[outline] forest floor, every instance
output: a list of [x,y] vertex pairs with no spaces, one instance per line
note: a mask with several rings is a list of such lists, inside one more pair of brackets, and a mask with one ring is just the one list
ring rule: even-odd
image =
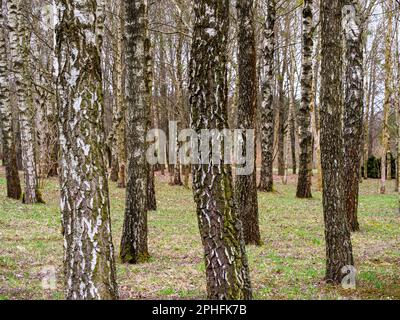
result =
[[[364,181],[361,186],[359,218],[362,230],[352,236],[356,266],[358,273],[356,290],[344,290],[324,283],[325,255],[324,230],[321,193],[314,190],[314,198],[310,200],[299,200],[295,198],[296,177],[291,176],[288,185],[282,185],[276,176],[276,192],[272,194],[259,194],[261,232],[264,245],[260,247],[247,247],[254,295],[255,299],[400,299],[400,216],[397,211],[397,194],[382,195],[378,193],[379,182],[375,180]],[[169,187],[165,177],[157,177],[156,187],[158,211],[149,213],[149,249],[152,257],[149,263],[138,265],[123,265],[117,260],[117,275],[121,299],[206,299],[205,274],[202,250],[194,207],[192,192],[182,187]],[[6,199],[4,169],[0,168],[0,299],[63,299],[62,259],[63,243],[60,228],[58,178],[46,180],[44,194],[47,205],[24,205],[19,202]],[[116,183],[110,182],[113,237],[116,255],[118,256],[124,210],[124,191],[116,188]],[[47,267],[55,267],[57,272],[57,285],[55,290],[44,290],[41,282]],[[389,182],[389,190],[393,191],[394,183]]]

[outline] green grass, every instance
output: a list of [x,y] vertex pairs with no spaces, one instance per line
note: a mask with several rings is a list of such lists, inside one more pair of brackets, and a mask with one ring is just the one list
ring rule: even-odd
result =
[[[295,177],[290,177],[289,184],[285,186],[276,179],[276,192],[272,194],[259,193],[260,223],[264,246],[247,248],[255,299],[400,299],[400,216],[396,212],[397,196],[394,192],[383,196],[378,193],[378,182],[374,180],[364,181],[361,186],[359,218],[362,230],[352,236],[356,266],[358,273],[356,290],[347,291],[339,287],[328,285],[323,282],[325,263],[325,248],[321,194],[314,190],[314,198],[310,200],[299,200],[295,198]],[[206,297],[205,272],[202,250],[194,207],[192,192],[181,187],[169,187],[165,177],[157,177],[156,187],[158,211],[149,213],[149,248],[151,256],[150,262],[140,265],[123,265],[117,260],[117,275],[121,299],[194,299]],[[5,198],[4,170],[0,168],[0,300],[15,299],[63,299],[63,278],[62,274],[63,242],[60,230],[58,179],[46,180],[44,194],[47,204],[29,206]],[[118,256],[124,210],[125,193],[111,182],[110,187],[113,238],[117,257]],[[57,271],[57,290],[42,290],[43,269],[48,266],[55,266]],[[392,183],[389,183],[389,190],[393,189]]]

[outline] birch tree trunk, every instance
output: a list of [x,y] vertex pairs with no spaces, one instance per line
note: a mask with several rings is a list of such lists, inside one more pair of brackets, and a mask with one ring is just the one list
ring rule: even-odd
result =
[[[145,41],[145,53],[146,75],[146,79],[147,98],[148,100],[146,104],[148,108],[147,112],[147,116],[146,133],[152,125],[152,106],[153,102],[152,98],[153,84],[153,66],[152,61],[151,44],[150,39],[148,36]],[[147,197],[146,202],[147,210],[152,211],[157,210],[156,196],[155,191],[155,184],[154,167],[147,162]]]
[[312,118],[314,135],[314,143],[316,159],[315,160],[317,171],[317,180],[316,187],[317,191],[322,191],[322,180],[321,157],[320,132],[320,107],[317,103],[318,89],[318,84],[320,69],[320,36],[317,43],[315,52],[316,56],[316,60],[314,64],[313,70],[314,74],[311,92],[311,98],[310,109],[312,114]]
[[298,113],[298,121],[300,128],[300,148],[299,175],[297,189],[297,198],[311,198],[312,196],[311,188],[312,180],[312,145],[311,110],[310,106],[312,97],[313,73],[312,61],[313,43],[313,0],[305,0],[303,7],[303,42],[302,49],[302,76],[301,81],[302,93],[302,97],[300,109]]
[[272,0],[268,2],[267,12],[264,29],[264,40],[263,50],[264,60],[265,80],[262,86],[263,98],[261,109],[261,151],[262,157],[259,191],[273,192],[273,185],[274,135],[274,117],[273,96],[274,74],[275,35],[276,7],[276,0]]
[[292,162],[292,171],[293,175],[296,175],[298,170],[297,169],[297,164],[296,137],[296,112],[293,105],[292,112],[290,118],[290,141],[291,147],[290,147]]
[[26,4],[25,0],[10,0],[8,4],[9,35],[10,39],[10,52],[12,64],[12,71],[15,83],[17,94],[17,102],[19,114],[19,122],[21,142],[22,160],[24,173],[25,187],[23,195],[23,202],[29,204],[43,202],[38,187],[38,180],[36,168],[34,147],[33,124],[30,107],[32,107],[32,101],[30,84],[29,59],[29,32],[26,25],[25,16],[21,13]]
[[345,211],[343,180],[343,141],[342,118],[343,103],[342,94],[342,72],[343,68],[342,56],[343,52],[342,45],[342,0],[321,1],[321,46],[322,50],[321,73],[321,158],[323,181],[323,204],[325,227],[326,251],[326,281],[340,284],[343,278],[342,267],[354,264],[350,232]]
[[376,120],[375,113],[375,103],[378,90],[378,75],[377,71],[378,59],[377,51],[378,45],[378,34],[374,41],[376,44],[376,48],[374,53],[371,53],[372,57],[371,58],[372,71],[371,78],[370,83],[371,81],[370,97],[368,103],[368,119],[366,119],[365,132],[367,136],[365,143],[366,143],[365,147],[366,159],[365,165],[367,172],[368,176],[368,158],[372,155],[373,151],[373,144],[374,140],[373,133],[374,124]]
[[358,0],[346,0],[344,8],[344,30],[346,47],[346,51],[345,55],[346,59],[345,74],[346,78],[345,87],[344,122],[344,146],[345,154],[343,175],[344,173],[345,203],[345,209],[351,231],[359,231],[359,226],[357,214],[358,206],[362,143],[363,129],[364,78],[363,67],[363,30],[362,21],[360,15],[360,5]]
[[118,173],[119,169],[117,153],[115,145],[110,147],[111,157],[111,162],[110,166],[111,166],[110,170],[109,179],[114,182],[118,182]]
[[[257,96],[257,63],[254,22],[254,5],[253,0],[244,0],[237,3],[238,27],[238,42],[239,46],[238,57],[239,90],[238,94],[237,129],[246,130],[251,129],[255,130],[256,124]],[[250,244],[261,245],[261,240],[259,227],[256,170],[249,175],[237,175],[235,181],[235,203],[241,219],[243,226],[244,239],[246,244]],[[255,135],[251,143],[256,146]],[[253,162],[256,169],[256,161],[254,156]],[[242,152],[246,152],[245,143]],[[246,140],[243,135],[244,141]]]
[[123,52],[124,22],[123,18],[124,10],[124,1],[118,1],[119,5],[117,11],[118,15],[117,20],[117,29],[116,40],[117,42],[115,55],[116,71],[116,80],[117,110],[119,110],[121,119],[116,132],[116,140],[118,163],[118,182],[117,184],[119,188],[126,188],[126,115],[126,107],[124,93],[124,76],[123,72],[124,68],[122,61],[123,61]]
[[148,164],[146,158],[146,132],[148,121],[149,103],[147,57],[146,49],[148,38],[148,7],[147,0],[125,1],[125,23],[126,45],[126,65],[127,71],[126,84],[127,124],[127,177],[126,206],[121,243],[120,256],[123,263],[139,263],[147,261],[149,258],[147,238],[148,234],[147,217]]
[[[400,13],[400,3],[398,3],[397,6],[398,11],[396,21],[396,37],[395,35],[396,43],[396,50],[397,72],[397,92],[395,92],[396,96],[395,109],[396,119],[397,133],[396,146],[397,150],[396,167],[396,177],[395,192],[400,193],[400,42],[400,33],[399,29]],[[399,214],[400,212],[400,196],[399,198]]]
[[371,73],[369,77],[368,86],[368,91],[366,101],[365,113],[364,130],[363,150],[364,168],[364,179],[368,179],[368,159],[370,155],[369,151],[370,139],[370,118],[371,110],[375,100],[374,96],[375,92],[376,74],[376,64],[371,56]]
[[286,155],[285,166],[285,175],[284,180],[287,185],[288,173],[288,165],[289,155],[291,152],[293,174],[297,174],[296,149],[296,137],[295,133],[296,127],[296,119],[295,100],[296,90],[295,86],[296,66],[295,53],[292,48],[290,51],[290,61],[289,84],[288,88],[289,92],[289,117],[288,121],[289,125],[289,130],[286,136],[287,151]]
[[392,100],[392,66],[392,38],[393,34],[392,17],[393,0],[388,0],[386,7],[385,5],[387,23],[385,51],[385,91],[383,115],[382,134],[382,143],[381,166],[381,174],[380,193],[385,195],[386,191],[387,170],[388,164],[391,165],[390,161],[391,157],[388,157],[390,153],[389,146],[389,140],[390,136],[389,131],[389,118],[390,108]]
[[[223,158],[216,162],[212,159],[202,159],[200,154],[199,164],[193,165],[193,188],[201,237],[204,248],[207,282],[208,299],[233,300],[251,299],[252,295],[242,225],[239,213],[235,209],[233,203],[232,176],[230,165],[224,163]],[[199,135],[202,129],[211,129],[223,130],[228,128],[227,105],[227,52],[229,21],[229,0],[200,0],[193,3],[194,9],[194,30],[190,66],[190,102],[192,127]],[[203,161],[209,164],[201,164]]]
[[[290,140],[289,133],[286,133],[284,139],[285,152],[284,169],[284,175],[282,178],[282,183],[283,185],[287,185],[288,181],[289,158],[290,150]],[[290,103],[291,105],[291,102]]]
[[[176,78],[174,82],[175,92],[176,97],[177,101],[177,105],[176,110],[172,111],[172,119],[178,122],[178,130],[184,127],[184,122],[182,119],[184,110],[183,87],[183,75],[182,58],[183,40],[183,36],[179,33],[176,46],[176,55],[175,59],[176,63]],[[181,177],[181,165],[179,157],[179,152],[181,145],[177,138],[175,142],[176,148],[176,162],[173,167],[171,181],[170,185],[175,186],[182,186],[183,184]],[[171,41],[171,47],[174,45]]]
[[6,37],[3,12],[2,1],[0,0],[0,120],[2,131],[2,135],[4,163],[6,168],[7,193],[7,197],[14,199],[20,199],[22,193],[18,171],[14,137],[11,108],[9,94],[9,85],[7,69],[8,60],[6,46]]
[[285,79],[288,72],[288,51],[290,39],[290,19],[288,15],[285,18],[285,22],[283,28],[284,40],[282,54],[281,58],[282,62],[282,68],[277,80],[277,91],[278,97],[277,110],[278,114],[277,133],[277,144],[278,148],[277,152],[278,162],[278,175],[283,177],[285,173],[285,136],[287,132],[286,128],[287,112],[287,102],[285,88]]
[[58,72],[57,89],[57,97],[59,117],[60,169],[61,206],[64,241],[64,263],[66,287],[66,298],[75,300],[114,299],[118,298],[115,270],[114,250],[112,241],[108,185],[106,173],[104,128],[103,119],[104,108],[100,56],[104,15],[102,2],[56,0],[56,9],[59,17],[56,23],[56,63]]
[[[167,81],[166,66],[164,38],[164,34],[159,34],[159,56],[160,64],[159,68],[160,96],[159,115],[160,113],[160,126],[161,130],[166,133],[168,138],[168,127],[169,129],[168,118],[167,104],[168,90]],[[161,173],[164,177],[165,173],[165,163],[161,167]],[[169,155],[168,153],[168,149],[167,147],[164,154],[167,160]]]
[[154,167],[149,165],[148,172],[147,201],[147,210],[150,211],[156,211],[157,209],[157,205],[155,193],[155,182]]

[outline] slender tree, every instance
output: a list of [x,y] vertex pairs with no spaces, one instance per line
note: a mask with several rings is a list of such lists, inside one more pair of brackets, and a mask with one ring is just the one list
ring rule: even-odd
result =
[[263,99],[261,109],[261,151],[262,157],[259,191],[273,192],[273,162],[274,158],[273,154],[274,146],[274,117],[273,96],[274,74],[275,35],[276,7],[276,0],[271,0],[267,2],[267,13],[264,26],[264,45],[263,49],[265,76],[265,80],[262,87],[263,95]]
[[312,55],[313,49],[313,0],[304,0],[303,9],[303,29],[302,52],[302,75],[301,79],[302,95],[301,105],[298,114],[298,121],[300,129],[300,148],[299,175],[297,189],[297,198],[311,198],[312,196],[311,188],[312,180],[312,148],[311,115],[311,108],[310,108],[312,97],[313,73]]
[[148,176],[147,195],[147,200],[146,198],[147,204],[147,210],[149,211],[153,211],[157,210],[157,205],[155,191],[155,181],[154,170],[153,166],[149,165],[148,172]]
[[[238,56],[238,69],[239,83],[237,119],[237,128],[242,130],[255,129],[256,112],[257,104],[257,74],[256,49],[254,23],[254,4],[252,0],[237,1],[238,29],[238,43],[239,47]],[[258,202],[257,193],[256,170],[249,175],[236,175],[235,186],[235,201],[238,212],[239,211],[243,226],[244,237],[246,244],[253,244],[260,245],[261,241],[258,217]],[[255,146],[255,135],[251,143]],[[255,156],[253,160],[255,166]]]
[[315,160],[317,172],[317,179],[316,188],[318,191],[322,191],[322,180],[321,157],[320,134],[320,107],[317,101],[317,94],[319,82],[320,64],[320,37],[318,37],[318,41],[315,50],[315,56],[316,56],[313,68],[313,73],[314,73],[312,86],[311,93],[311,102],[310,107],[312,115],[313,131],[315,155]]
[[147,237],[148,237],[147,216],[148,167],[146,159],[146,130],[148,123],[149,103],[147,53],[148,39],[148,5],[147,0],[125,1],[126,66],[127,70],[126,81],[127,127],[127,180],[126,205],[120,253],[121,260],[125,263],[140,263],[149,260]]
[[101,1],[56,0],[56,7],[58,19],[56,26],[56,62],[58,74],[57,85],[57,96],[59,120],[60,168],[61,208],[64,239],[64,262],[66,293],[66,298],[75,300],[114,299],[118,298],[115,270],[114,250],[112,241],[109,196],[105,159],[105,143],[103,119],[104,105],[102,87],[102,77],[100,63],[100,54],[102,42],[104,7]]
[[[160,117],[160,128],[166,133],[168,133],[168,115],[167,106],[168,96],[167,73],[166,66],[165,47],[164,34],[159,34],[159,67],[160,99],[159,111]],[[162,165],[161,170],[162,175],[166,174],[165,173],[165,165]],[[168,158],[168,148],[167,148],[165,156]]]
[[[223,158],[215,163],[215,159],[199,159],[199,164],[193,165],[193,187],[201,238],[204,246],[207,282],[207,291],[209,299],[250,299],[252,295],[242,226],[239,215],[233,206],[232,187],[232,177],[230,165],[224,163]],[[192,129],[199,134],[203,129],[214,130],[223,130],[228,128],[227,109],[227,52],[229,21],[229,0],[201,0],[194,2],[194,30],[191,54],[190,69],[190,100]],[[200,163],[209,161],[206,165]]]
[[297,115],[296,110],[296,105],[295,107],[296,101],[295,95],[296,89],[296,84],[295,79],[297,68],[295,57],[295,51],[292,47],[291,51],[290,76],[289,109],[289,122],[290,144],[290,149],[292,160],[292,171],[294,175],[297,174],[297,159],[296,153],[297,155],[296,148],[297,148],[296,141],[296,129],[297,125],[296,116]]
[[295,50],[291,47],[290,54],[290,63],[288,84],[289,98],[289,117],[288,121],[289,131],[286,136],[287,143],[287,147],[285,169],[285,175],[284,179],[286,185],[288,176],[288,161],[289,155],[291,152],[293,174],[297,174],[296,149],[296,136],[295,132],[296,128],[296,118],[295,120],[296,112],[295,108],[296,100],[296,83],[295,79],[296,75],[296,69]]
[[7,62],[8,64],[6,45],[6,37],[3,12],[2,1],[0,0],[0,80],[0,120],[2,131],[3,153],[4,161],[6,169],[7,193],[7,197],[20,200],[22,192],[18,172],[14,136],[12,125],[13,125],[9,93],[9,85],[7,69]]
[[[396,180],[395,191],[399,193],[400,191],[400,33],[399,29],[400,25],[400,3],[397,3],[397,7],[396,30],[396,50],[397,72],[397,84],[396,101],[395,108],[396,120],[397,132],[396,147],[397,151],[396,168]],[[399,211],[400,209],[400,196],[399,198]]]
[[[145,55],[146,77],[146,82],[147,98],[148,100],[146,104],[148,108],[147,120],[146,129],[147,130],[151,127],[152,123],[151,115],[152,107],[153,75],[153,69],[150,38],[147,36],[145,43]],[[147,197],[146,202],[147,210],[152,211],[157,210],[156,196],[155,191],[155,184],[154,167],[147,162]]]
[[15,0],[10,0],[8,3],[9,7],[8,12],[10,47],[10,56],[12,63],[12,73],[14,78],[17,95],[18,114],[21,141],[22,161],[24,172],[25,187],[23,195],[23,202],[29,204],[43,202],[38,187],[38,180],[36,166],[34,144],[32,112],[32,96],[30,79],[29,60],[29,45],[30,39],[26,19],[26,15],[23,14],[23,10],[27,8],[28,1],[24,0],[19,1]]
[[351,231],[359,231],[359,225],[357,216],[360,176],[363,127],[364,82],[363,63],[363,31],[362,20],[360,14],[361,7],[357,0],[346,0],[344,8],[344,29],[346,48],[345,56],[346,60],[345,73],[346,77],[345,86],[344,121],[344,148],[345,152],[343,173],[344,175],[345,200],[345,209]]
[[376,88],[377,62],[376,64],[376,53],[378,46],[377,47],[378,42],[376,36],[373,41],[371,51],[370,49],[369,62],[370,65],[369,70],[370,72],[368,82],[368,88],[366,96],[366,101],[364,115],[365,113],[364,127],[364,141],[363,151],[364,169],[364,173],[363,175],[364,179],[368,179],[368,159],[370,155],[370,141],[371,143],[370,134],[370,129],[371,111],[375,102]]
[[[184,88],[183,81],[183,61],[182,57],[183,43],[183,35],[178,33],[177,37],[176,50],[175,49],[176,78],[174,82],[174,89],[176,96],[177,104],[176,109],[172,111],[173,117],[178,123],[178,129],[183,128],[186,122],[184,118],[185,108],[185,102],[183,92]],[[181,177],[181,165],[179,157],[179,149],[181,145],[176,139],[176,162],[171,173],[174,176],[171,176],[171,186],[182,186],[183,184]],[[180,24],[178,19],[178,28]],[[175,3],[178,4],[178,2]]]
[[282,50],[278,50],[278,61],[281,61],[281,68],[278,75],[277,80],[277,115],[278,119],[277,126],[277,153],[278,175],[284,178],[285,170],[285,138],[287,131],[286,125],[288,110],[287,97],[287,93],[285,87],[285,80],[288,74],[288,65],[289,67],[288,59],[288,55],[290,43],[290,28],[291,20],[289,15],[286,15],[284,21],[283,25],[278,24],[279,27],[284,29],[281,31],[282,35],[281,37],[283,42],[282,46]]
[[336,283],[340,283],[343,277],[342,268],[354,264],[350,232],[345,211],[343,180],[342,172],[343,168],[343,141],[342,118],[343,101],[342,94],[342,69],[343,65],[342,58],[343,51],[342,44],[342,0],[337,0],[321,1],[321,47],[322,51],[321,70],[321,158],[323,181],[323,204],[325,227],[326,251],[326,281]]
[[386,31],[385,54],[385,91],[383,116],[382,133],[381,177],[380,190],[381,194],[386,194],[386,182],[388,174],[387,175],[388,161],[390,163],[391,156],[390,158],[389,140],[390,136],[389,129],[389,118],[390,108],[392,101],[392,44],[393,30],[392,21],[393,13],[392,15],[393,2],[392,0],[388,0],[385,7],[386,11],[387,27]]
[[123,65],[124,49],[123,43],[124,23],[123,15],[124,13],[124,2],[120,0],[117,4],[117,14],[116,21],[117,19],[116,34],[115,60],[116,72],[116,95],[117,109],[120,114],[119,115],[117,121],[120,120],[117,128],[116,137],[116,145],[118,161],[118,188],[126,188],[126,159],[127,155],[126,148],[126,109],[124,93],[124,82],[125,78],[123,73],[124,69]]

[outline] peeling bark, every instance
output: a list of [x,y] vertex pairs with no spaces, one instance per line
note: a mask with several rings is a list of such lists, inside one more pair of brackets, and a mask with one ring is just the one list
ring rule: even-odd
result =
[[[201,237],[204,249],[207,281],[207,293],[209,299],[232,300],[251,299],[252,295],[242,227],[239,215],[233,205],[232,175],[230,165],[223,163],[223,158],[215,164],[211,158],[208,164],[198,164],[193,166],[193,188]],[[200,0],[193,3],[194,7],[194,30],[190,66],[190,102],[192,127],[199,135],[202,129],[215,129],[222,130],[228,128],[227,105],[227,52],[229,21],[229,0]]]
[[103,115],[104,109],[100,55],[102,40],[104,10],[102,2],[55,0],[58,20],[56,24],[56,56],[55,67],[58,72],[57,87],[57,98],[59,118],[60,168],[61,209],[64,240],[64,262],[66,294],[67,299],[79,300],[118,299],[115,269],[114,250],[112,241],[108,184],[106,175],[105,146]]

